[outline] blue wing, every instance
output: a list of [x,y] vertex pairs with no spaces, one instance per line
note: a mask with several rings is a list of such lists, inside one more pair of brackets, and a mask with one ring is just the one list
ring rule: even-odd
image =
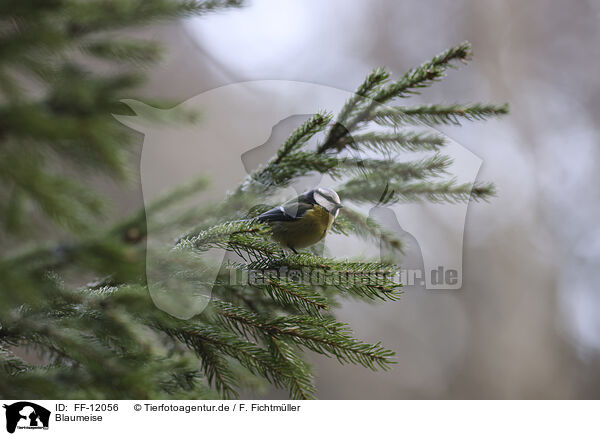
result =
[[302,217],[306,212],[312,208],[312,205],[305,203],[291,202],[293,203],[287,203],[281,206],[276,207],[265,212],[257,217],[257,220],[264,222],[285,221],[293,221]]

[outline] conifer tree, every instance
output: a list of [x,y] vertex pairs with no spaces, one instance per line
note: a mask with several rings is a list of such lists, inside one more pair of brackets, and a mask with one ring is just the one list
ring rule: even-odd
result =
[[[424,123],[431,125],[486,119],[507,113],[507,107],[485,104],[397,106],[393,104],[442,79],[447,69],[472,57],[468,42],[449,49],[394,81],[383,68],[372,71],[338,114],[317,113],[291,134],[268,163],[257,169],[221,202],[181,212],[188,198],[206,187],[203,178],[175,190],[127,219],[111,223],[102,196],[84,181],[94,171],[123,179],[129,172],[131,135],[111,115],[125,110],[118,102],[132,93],[142,76],[140,64],[156,61],[161,49],[153,43],[116,37],[112,31],[171,17],[185,16],[238,5],[237,1],[104,0],[100,1],[51,0],[5,1],[1,4],[0,67],[0,237],[4,248],[0,261],[0,396],[4,398],[126,399],[131,398],[235,398],[239,392],[265,382],[288,391],[291,398],[313,398],[316,393],[312,370],[304,355],[308,351],[335,358],[342,364],[357,364],[376,371],[393,365],[393,353],[380,343],[370,344],[355,339],[348,325],[337,321],[331,309],[348,297],[382,302],[398,299],[402,288],[392,277],[398,266],[387,263],[327,258],[314,248],[288,255],[269,239],[269,227],[252,219],[274,204],[261,204],[270,193],[311,172],[327,174],[340,180],[337,190],[345,204],[332,232],[380,240],[399,251],[403,243],[351,205],[415,201],[460,202],[489,199],[494,193],[493,184],[460,185],[445,173],[452,160],[443,154],[445,142],[441,135],[419,133],[410,127]],[[202,313],[184,321],[157,309],[149,296],[144,273],[146,216],[160,213],[162,227],[189,226],[174,244],[182,270],[190,274],[189,279],[204,283],[197,254],[216,247],[234,254],[211,284],[211,303]],[[365,277],[369,280],[335,281],[316,284],[271,273],[285,268],[324,276]],[[257,280],[250,284],[231,283],[231,270],[251,272]],[[120,67],[100,74],[90,67],[89,59],[115,63]],[[427,151],[429,156],[400,162],[394,156]],[[60,241],[43,238],[47,228],[62,228]],[[388,131],[368,131],[370,125],[384,126]],[[311,139],[317,139],[317,147],[307,146]],[[367,149],[370,157],[356,157]]]

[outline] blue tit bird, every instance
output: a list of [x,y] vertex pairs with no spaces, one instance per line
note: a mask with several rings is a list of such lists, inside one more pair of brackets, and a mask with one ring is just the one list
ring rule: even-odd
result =
[[296,249],[308,247],[322,240],[326,235],[342,207],[339,196],[334,190],[326,188],[318,188],[304,193],[296,198],[265,212],[257,217],[257,221],[268,223],[271,228],[273,237],[282,247],[290,249],[297,254]]

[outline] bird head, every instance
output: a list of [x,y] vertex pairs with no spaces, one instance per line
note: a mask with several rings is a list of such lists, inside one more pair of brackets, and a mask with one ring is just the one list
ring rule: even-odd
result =
[[339,210],[343,207],[341,203],[340,199],[338,195],[334,190],[327,188],[318,188],[312,191],[312,197],[314,200],[314,202],[322,207],[335,217],[337,217]]

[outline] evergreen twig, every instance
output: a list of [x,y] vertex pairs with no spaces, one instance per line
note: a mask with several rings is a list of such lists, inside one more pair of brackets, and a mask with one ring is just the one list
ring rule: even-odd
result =
[[[407,97],[441,79],[454,62],[468,60],[472,54],[467,42],[448,50],[393,82],[385,69],[373,70],[336,116],[321,111],[293,132],[270,161],[253,173],[221,203],[181,208],[207,184],[202,178],[169,193],[126,219],[104,226],[104,203],[87,181],[90,170],[127,179],[130,136],[111,116],[123,110],[119,100],[139,83],[141,67],[158,59],[162,50],[152,42],[118,38],[111,31],[174,17],[188,16],[240,5],[238,0],[96,0],[84,2],[37,2],[35,8],[26,2],[10,1],[0,4],[0,21],[5,24],[1,39],[0,108],[0,239],[14,246],[23,239],[30,245],[6,250],[0,264],[0,397],[110,398],[234,398],[252,376],[287,390],[292,398],[314,398],[316,390],[312,370],[302,354],[307,350],[374,370],[390,367],[394,351],[354,339],[347,325],[336,320],[330,310],[342,298],[389,301],[401,297],[397,265],[329,258],[310,252],[288,255],[269,239],[269,227],[253,218],[270,205],[254,206],[270,192],[312,172],[328,175],[341,184],[337,189],[345,205],[331,231],[344,235],[355,235],[402,250],[402,241],[353,207],[351,202],[377,206],[400,201],[462,201],[487,199],[494,194],[493,184],[461,184],[447,177],[452,161],[441,153],[445,142],[441,135],[396,129],[405,125],[452,123],[490,118],[507,113],[507,106],[481,105],[385,106],[395,99]],[[205,312],[181,321],[157,309],[148,293],[144,269],[147,216],[152,219],[152,232],[165,233],[187,228],[161,262],[172,262],[177,276],[213,290],[213,297]],[[240,259],[226,261],[216,280],[206,278],[204,254],[214,247]],[[35,239],[36,230],[61,225],[70,242],[56,244]],[[227,274],[236,269],[253,276],[252,283],[229,283]],[[87,66],[88,58],[118,66],[100,74]],[[17,357],[19,347],[38,353],[41,364]],[[435,153],[408,161],[396,159],[399,153]],[[366,131],[370,122],[394,131]],[[298,279],[293,273],[310,274],[311,280]],[[39,86],[35,93],[28,86],[33,78]],[[63,167],[73,171],[71,177],[59,172]]]

